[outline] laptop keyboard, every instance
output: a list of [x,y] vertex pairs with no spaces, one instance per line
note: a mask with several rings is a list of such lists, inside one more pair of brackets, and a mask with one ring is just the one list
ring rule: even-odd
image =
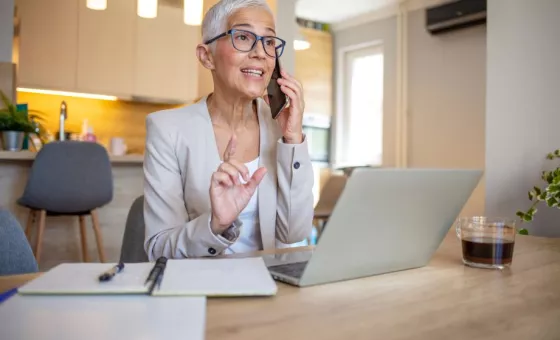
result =
[[272,266],[268,267],[270,269],[269,270],[288,276],[297,278],[301,278],[302,275],[307,264],[307,260],[303,262],[298,262],[286,264]]

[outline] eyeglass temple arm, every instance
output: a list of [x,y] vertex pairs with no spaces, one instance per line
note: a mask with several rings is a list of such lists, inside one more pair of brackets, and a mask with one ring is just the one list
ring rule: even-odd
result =
[[227,35],[227,33],[223,33],[211,39],[206,41],[206,42],[203,43],[205,44],[209,44],[217,40],[218,39]]

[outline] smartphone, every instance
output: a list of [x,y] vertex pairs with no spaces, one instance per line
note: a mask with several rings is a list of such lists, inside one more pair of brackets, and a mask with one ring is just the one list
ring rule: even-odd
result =
[[288,102],[287,96],[283,93],[277,81],[277,79],[281,78],[280,69],[279,58],[276,58],[276,63],[269,83],[267,89],[267,95],[273,119],[276,119],[278,115],[286,106]]

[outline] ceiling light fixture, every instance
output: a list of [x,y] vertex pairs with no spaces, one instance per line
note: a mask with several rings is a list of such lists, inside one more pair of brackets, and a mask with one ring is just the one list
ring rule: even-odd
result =
[[105,10],[107,7],[107,0],[87,0],[86,7],[93,10]]
[[184,23],[188,25],[195,26],[200,26],[202,22],[203,12],[203,0],[184,0]]
[[158,5],[158,0],[138,0],[137,3],[137,14],[139,17],[146,18],[153,18],[157,17]]

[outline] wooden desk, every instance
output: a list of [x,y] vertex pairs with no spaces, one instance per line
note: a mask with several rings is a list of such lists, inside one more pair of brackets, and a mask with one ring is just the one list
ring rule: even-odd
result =
[[[297,288],[279,283],[278,296],[267,298],[209,298],[207,312],[206,339],[250,340],[293,339],[460,339],[508,339],[560,339],[560,240],[526,236],[518,237],[512,267],[503,271],[470,268],[462,265],[459,241],[450,233],[427,267],[355,280],[305,288]],[[20,285],[35,275],[0,278],[0,290]],[[291,249],[282,252],[295,251]]]

